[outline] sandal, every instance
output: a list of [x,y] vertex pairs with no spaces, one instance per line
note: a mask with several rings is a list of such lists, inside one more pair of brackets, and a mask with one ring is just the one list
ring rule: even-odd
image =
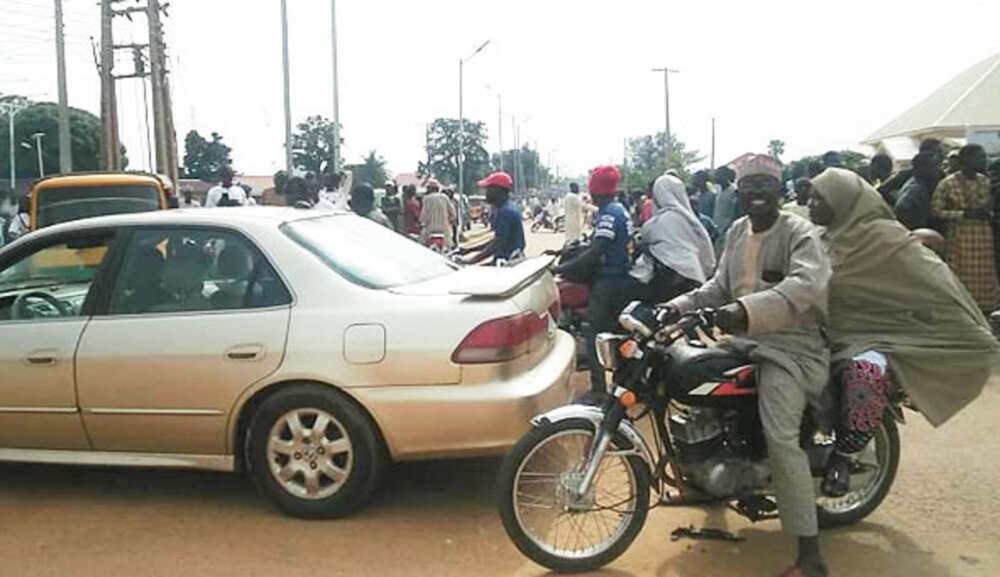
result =
[[833,498],[841,498],[848,494],[850,490],[850,460],[835,453],[831,458],[828,464],[823,481],[821,485],[821,490],[824,495]]

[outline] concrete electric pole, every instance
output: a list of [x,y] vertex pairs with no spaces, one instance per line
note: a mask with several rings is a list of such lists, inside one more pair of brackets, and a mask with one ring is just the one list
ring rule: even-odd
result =
[[15,118],[17,114],[27,106],[26,102],[14,99],[4,102],[0,102],[0,111],[4,112],[8,118],[9,148],[9,176],[10,180],[9,182],[11,191],[14,191],[16,184],[16,165],[15,142]]
[[340,144],[341,138],[340,133],[339,110],[338,56],[337,44],[336,19],[336,0],[331,0],[331,31],[332,47],[333,117],[334,140],[332,149],[331,168],[331,173],[335,174],[340,171]]
[[668,170],[670,167],[670,162],[672,155],[672,139],[670,125],[670,111],[669,88],[669,75],[672,73],[678,73],[678,70],[670,69],[665,67],[651,69],[655,72],[662,72],[664,77],[665,95],[665,129],[666,143],[665,147],[666,167]]
[[62,0],[55,0],[55,22],[58,92],[59,107],[58,116],[59,172],[64,173],[72,172],[72,157],[70,131],[68,112],[68,96],[67,91],[63,13]]
[[289,61],[288,38],[287,7],[287,0],[281,0],[280,4],[281,14],[282,44],[283,80],[284,110],[285,134],[285,170],[288,177],[291,178],[293,169],[293,159],[291,139],[291,119],[290,96]]
[[163,26],[160,18],[161,8],[159,0],[148,0],[146,10],[148,18],[151,83],[153,106],[156,172],[167,176],[176,187],[178,175],[176,136],[173,122],[172,105],[167,74],[167,64]]
[[117,111],[115,80],[113,75],[114,55],[114,50],[112,28],[112,20],[114,15],[113,0],[101,0],[101,35],[99,69],[101,81],[102,159],[102,169],[109,171],[118,171],[122,169]]

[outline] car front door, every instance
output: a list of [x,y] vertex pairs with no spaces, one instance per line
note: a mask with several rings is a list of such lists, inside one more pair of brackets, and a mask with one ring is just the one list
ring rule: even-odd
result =
[[77,378],[80,408],[93,445],[96,450],[221,455],[227,451],[226,434],[229,411],[243,391],[276,370],[283,358],[291,304],[290,293],[262,253],[243,233],[210,228],[185,227],[181,228],[136,228],[128,237],[121,264],[106,302],[98,304],[98,312],[84,332],[78,353]]
[[90,448],[78,410],[74,370],[74,359],[78,343],[88,321],[98,277],[115,236],[110,232],[83,232],[25,245],[0,259],[0,449],[48,449],[77,450]]

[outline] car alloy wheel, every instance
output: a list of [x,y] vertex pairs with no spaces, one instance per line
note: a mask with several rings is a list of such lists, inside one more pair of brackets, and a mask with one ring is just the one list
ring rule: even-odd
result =
[[350,476],[354,462],[352,442],[345,427],[332,415],[325,410],[312,408],[297,408],[289,411],[276,420],[268,435],[267,454],[269,469],[276,482],[287,492],[299,498],[315,500],[327,498],[339,491]]

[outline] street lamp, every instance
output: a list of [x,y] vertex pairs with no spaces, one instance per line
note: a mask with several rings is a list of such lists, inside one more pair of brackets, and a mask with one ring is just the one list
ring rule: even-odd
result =
[[[46,134],[42,132],[38,132],[31,135],[31,138],[35,140],[35,146],[37,153],[38,164],[39,178],[45,178],[42,150],[42,140]],[[21,146],[27,149],[31,148],[30,144],[22,141]]]
[[481,45],[469,56],[459,61],[459,117],[460,122],[459,129],[459,152],[458,167],[459,171],[458,178],[458,191],[459,195],[464,194],[464,138],[465,134],[464,125],[464,103],[463,99],[464,69],[464,63],[472,58],[483,50],[490,42],[489,39]]

